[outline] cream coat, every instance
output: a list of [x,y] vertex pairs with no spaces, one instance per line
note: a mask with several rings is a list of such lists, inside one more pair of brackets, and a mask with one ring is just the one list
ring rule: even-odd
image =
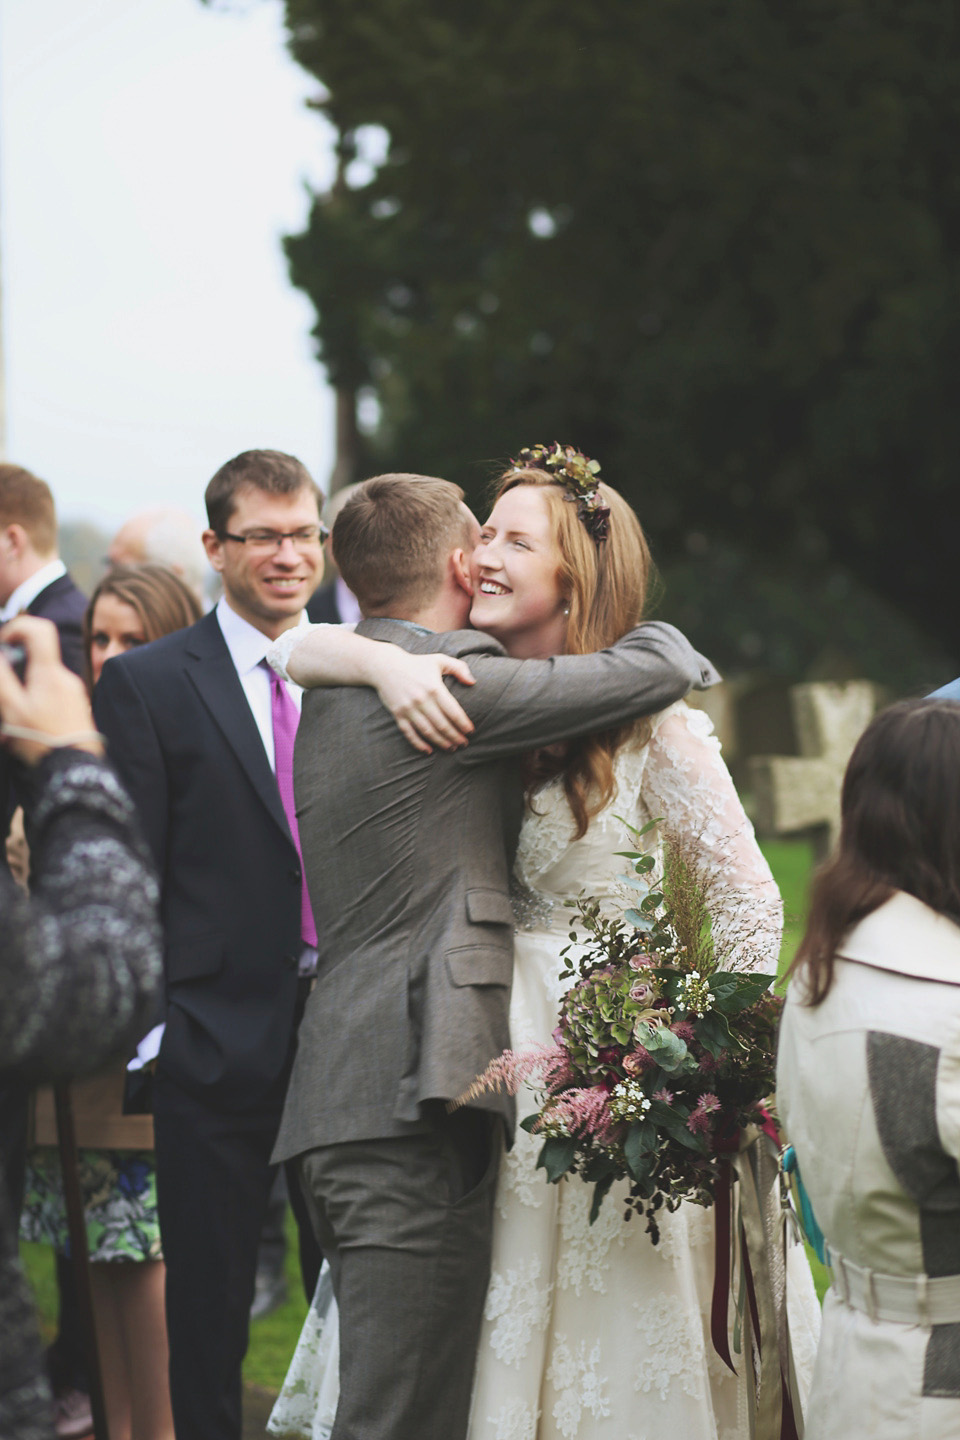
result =
[[[782,1021],[778,1067],[778,1102],[787,1136],[794,1146],[815,1214],[833,1254],[878,1276],[872,1287],[867,1276],[867,1301],[885,1286],[881,1277],[960,1277],[960,926],[900,891],[851,931],[841,946],[831,990],[819,1007],[804,1006],[802,985],[791,982]],[[842,1265],[835,1261],[835,1281],[824,1301],[822,1335],[807,1418],[806,1440],[955,1440],[960,1434],[960,1323],[931,1325],[913,1322],[876,1318],[842,1299]]]

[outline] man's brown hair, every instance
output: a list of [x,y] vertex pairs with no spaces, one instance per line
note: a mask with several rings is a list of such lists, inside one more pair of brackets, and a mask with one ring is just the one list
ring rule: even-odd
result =
[[337,516],[332,535],[334,557],[342,577],[366,615],[394,613],[399,609],[413,613],[434,599],[443,582],[447,560],[453,549],[470,544],[469,521],[462,508],[463,492],[457,485],[439,478],[403,473],[377,476],[363,483]]
[[0,466],[0,528],[18,523],[26,533],[35,551],[42,556],[55,553],[57,546],[57,519],[52,492],[46,483],[24,468],[3,462]]
[[257,490],[276,495],[296,495],[303,489],[313,493],[320,510],[323,498],[322,493],[304,465],[294,456],[274,450],[249,450],[238,455],[224,464],[211,479],[205,491],[205,501],[209,526],[221,538],[227,529],[236,506],[237,493],[245,489]]

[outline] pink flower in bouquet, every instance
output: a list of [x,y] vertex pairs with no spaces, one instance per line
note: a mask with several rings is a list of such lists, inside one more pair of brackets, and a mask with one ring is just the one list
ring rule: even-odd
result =
[[660,1102],[669,1106],[673,1104],[675,1098],[674,1093],[665,1088],[663,1088],[653,1093],[652,1099]]
[[590,1134],[601,1142],[609,1140],[613,1123],[609,1108],[609,1093],[605,1086],[599,1085],[590,1088],[572,1089],[563,1092],[549,1107],[545,1117],[548,1122],[559,1123],[569,1134]]
[[689,1045],[694,1041],[695,1037],[694,1027],[689,1021],[680,1021],[673,1024],[670,1028],[673,1034],[684,1041]]
[[640,953],[631,956],[628,962],[631,968],[638,971],[647,968],[651,967],[654,963],[653,957],[647,954]]
[[458,1100],[458,1104],[466,1103],[484,1092],[503,1090],[512,1095],[517,1094],[523,1084],[529,1080],[548,1088],[567,1083],[573,1078],[573,1071],[567,1051],[562,1045],[537,1044],[523,1051],[507,1050],[490,1062],[486,1070]]
[[630,994],[630,998],[644,1005],[651,1005],[655,997],[655,993],[653,987],[648,983],[644,981],[638,981],[631,986]]
[[718,1097],[709,1091],[699,1095],[697,1106],[688,1118],[687,1127],[694,1133],[706,1133],[710,1127],[710,1115],[719,1111],[721,1107]]

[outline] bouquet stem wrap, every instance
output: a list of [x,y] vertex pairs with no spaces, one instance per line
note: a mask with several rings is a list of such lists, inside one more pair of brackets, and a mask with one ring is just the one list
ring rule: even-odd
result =
[[802,1440],[803,1424],[787,1320],[785,1238],[781,1215],[778,1149],[765,1127],[747,1126],[739,1133],[739,1141],[719,1163],[715,1204],[716,1237],[715,1276],[710,1328],[715,1351],[734,1374],[728,1331],[729,1302],[732,1294],[737,1318],[734,1335],[734,1350],[741,1353],[747,1376],[751,1436],[759,1440]]

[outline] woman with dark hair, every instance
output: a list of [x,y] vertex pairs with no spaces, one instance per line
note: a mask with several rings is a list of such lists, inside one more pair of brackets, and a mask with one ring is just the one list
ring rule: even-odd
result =
[[[156,1207],[156,1182],[151,1115],[122,1112],[125,1084],[130,1085],[123,1065],[74,1087],[74,1103],[81,1149],[81,1184],[84,1191],[95,1315],[111,1440],[172,1440],[173,1428],[167,1377],[167,1349],[163,1300],[165,1277]],[[196,622],[201,614],[197,598],[175,572],[160,564],[115,567],[97,585],[84,618],[83,637],[88,687],[92,692],[108,659]],[[21,1228],[23,1238],[52,1244],[61,1258],[66,1252],[67,1234],[58,1155],[48,1144],[40,1144],[31,1156]],[[86,1405],[66,1343],[54,1344],[51,1357],[59,1392],[57,1421],[60,1433],[75,1434]],[[41,1129],[46,1108],[42,1096],[37,1101],[38,1139],[53,1139]],[[157,1044],[141,1048],[147,1060]]]
[[876,1440],[947,1440],[960,1434],[960,815],[960,703],[928,699],[898,703],[879,715],[864,732],[851,757],[843,784],[840,846],[816,877],[806,933],[793,965],[780,1034],[777,1100],[817,1219],[826,1239],[835,1279],[823,1306],[823,1325],[807,1416],[807,1440],[845,1440],[857,1434]]

